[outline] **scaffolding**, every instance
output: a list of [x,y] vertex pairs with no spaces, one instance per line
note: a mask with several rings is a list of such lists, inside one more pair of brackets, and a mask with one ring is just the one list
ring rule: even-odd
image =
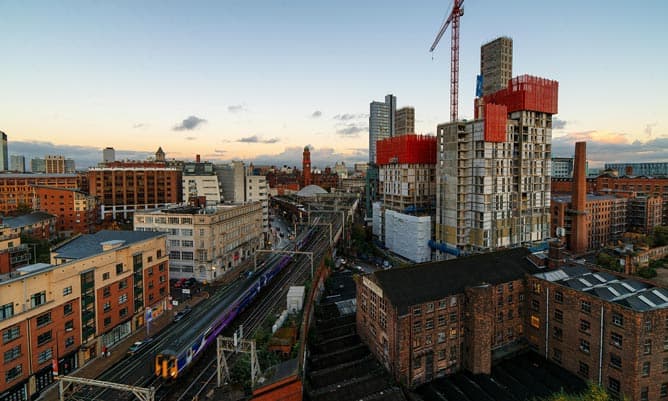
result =
[[254,387],[255,383],[260,377],[260,366],[257,356],[255,340],[246,340],[235,337],[226,337],[218,336],[216,352],[217,358],[217,387],[221,387],[225,383],[230,382],[230,375],[225,352],[234,353],[242,352],[250,354],[251,382],[251,387]]

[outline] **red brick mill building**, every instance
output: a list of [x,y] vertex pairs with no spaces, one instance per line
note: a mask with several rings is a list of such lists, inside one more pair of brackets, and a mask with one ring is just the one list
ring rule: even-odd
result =
[[411,387],[463,370],[478,374],[489,374],[495,362],[516,352],[531,350],[587,380],[600,385],[613,394],[626,396],[632,400],[657,400],[668,396],[668,290],[631,278],[578,266],[559,266],[555,270],[542,267],[528,249],[518,248],[497,252],[376,272],[361,278],[357,285],[357,325],[359,335],[396,380]]

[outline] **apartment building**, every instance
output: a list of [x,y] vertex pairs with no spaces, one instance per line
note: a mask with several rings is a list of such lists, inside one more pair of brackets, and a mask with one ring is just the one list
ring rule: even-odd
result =
[[408,106],[397,110],[396,113],[395,125],[394,132],[394,136],[406,135],[415,133],[415,111],[413,107],[408,107]]
[[158,208],[181,203],[183,200],[182,195],[182,173],[180,169],[175,167],[167,167],[164,162],[111,162],[102,167],[90,168],[87,174],[89,186],[89,194],[98,198],[100,202],[100,219],[129,219],[134,211]]
[[404,268],[379,271],[363,277],[357,283],[357,309],[356,322],[359,335],[376,357],[397,381],[411,387],[466,369],[475,374],[489,374],[494,360],[505,353],[523,348],[525,276],[539,271],[527,258],[529,251],[523,248],[508,250],[437,262],[419,264]]
[[3,339],[0,350],[5,356],[3,373],[0,379],[0,391],[7,400],[30,400],[52,382],[54,373],[68,374],[99,354],[103,347],[114,344],[144,324],[147,307],[153,317],[165,311],[169,290],[169,273],[164,234],[115,231],[102,231],[96,234],[81,236],[52,251],[51,264],[34,264],[20,268],[15,272],[3,276],[0,282],[0,329]]
[[263,206],[259,201],[240,205],[219,205],[215,207],[200,208],[189,206],[136,212],[134,216],[134,231],[147,232],[153,231],[166,233],[170,263],[170,276],[177,278],[188,278],[193,277],[201,281],[210,282],[222,277],[225,273],[233,269],[257,250],[263,248]]
[[540,354],[587,380],[602,386],[614,396],[624,396],[631,400],[658,400],[668,396],[668,381],[666,375],[668,361],[668,290],[626,277],[575,265],[528,276],[527,317],[526,337],[531,348]]
[[83,184],[83,178],[76,174],[22,174],[10,173],[10,174],[0,174],[0,213],[5,214],[11,214],[21,207],[31,207],[34,196],[34,186],[38,185],[63,188],[81,189]]
[[266,177],[259,175],[249,175],[245,177],[245,202],[260,202],[262,206],[262,230],[265,234],[265,237],[269,232],[269,189]]
[[222,189],[215,171],[213,163],[209,162],[201,162],[198,154],[195,162],[188,162],[184,163],[182,176],[183,200],[187,201],[192,198],[205,197],[207,205],[214,205],[222,202]]
[[57,216],[45,212],[37,211],[15,217],[4,218],[0,223],[0,229],[4,235],[11,235],[24,236],[36,240],[42,240],[49,241],[57,237]]
[[74,234],[89,234],[94,232],[99,221],[99,206],[96,197],[90,195],[77,189],[72,189],[43,186],[34,186],[33,209],[45,212],[57,216],[57,222],[56,227],[60,236],[70,236]]
[[6,274],[30,263],[31,257],[31,253],[28,245],[22,244],[20,235],[12,233],[4,228],[0,226],[0,275]]

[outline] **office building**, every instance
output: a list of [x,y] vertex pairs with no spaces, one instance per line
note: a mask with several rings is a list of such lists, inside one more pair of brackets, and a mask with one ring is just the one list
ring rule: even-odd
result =
[[0,326],[4,340],[0,346],[0,350],[5,356],[0,391],[6,400],[19,400],[36,399],[43,390],[54,381],[54,374],[69,374],[100,354],[103,348],[112,346],[145,325],[145,316],[158,317],[166,310],[169,293],[169,273],[164,233],[140,233],[124,231],[104,231],[93,235],[84,235],[52,250],[51,264],[40,263],[19,268],[17,273],[3,275],[0,285],[0,303],[2,311]]
[[483,96],[505,89],[512,76],[513,44],[512,39],[508,37],[501,37],[485,44],[481,48],[481,59],[480,68],[482,79],[482,94]]
[[166,167],[164,162],[120,162],[116,161],[103,167],[89,168],[87,175],[90,195],[98,197],[100,204],[100,219],[129,219],[134,212],[138,210],[161,208],[182,203],[182,171],[175,167]]
[[10,158],[10,169],[12,172],[19,173],[25,173],[26,168],[25,167],[25,157],[22,155],[11,155]]
[[551,163],[552,173],[552,178],[572,178],[573,172],[573,158],[561,157],[552,157]]
[[383,139],[389,138],[394,136],[394,128],[396,113],[396,97],[390,94],[387,94],[384,102],[374,101],[370,103],[369,126],[369,163],[375,163],[376,153],[376,142]]
[[112,147],[107,147],[103,149],[103,158],[102,162],[106,164],[106,163],[110,163],[115,161],[115,149]]
[[628,199],[627,226],[630,230],[647,234],[651,234],[655,228],[661,225],[662,215],[662,205],[663,201],[661,196],[655,195],[649,196],[638,196]]
[[4,132],[0,131],[0,171],[9,171],[8,146],[8,141],[7,136]]
[[411,134],[415,134],[415,111],[413,107],[404,107],[396,111],[396,116],[394,134],[393,136],[397,136]]
[[245,203],[250,203],[259,202],[262,206],[262,230],[267,236],[269,232],[269,189],[266,178],[265,176],[257,175],[249,175],[245,177]]
[[46,163],[44,158],[35,158],[31,159],[31,172],[36,173],[45,173],[46,171]]
[[174,278],[193,278],[209,282],[223,277],[223,275],[233,270],[263,246],[262,205],[259,201],[240,205],[222,205],[204,208],[188,206],[156,210],[137,211],[134,215],[134,231],[154,231],[167,233],[167,244],[170,262],[170,275]]
[[222,189],[219,182],[218,176],[214,170],[214,165],[210,162],[201,162],[198,154],[195,162],[185,162],[183,166],[182,180],[183,196],[184,201],[200,197],[204,197],[207,205],[215,205],[221,203],[222,199]]
[[246,170],[243,161],[232,161],[231,163],[222,165],[215,165],[214,169],[217,175],[222,188],[223,199],[225,202],[238,203],[243,203],[245,199],[245,182]]
[[46,155],[44,159],[45,161],[45,172],[48,174],[65,174],[65,160],[64,156],[52,155]]

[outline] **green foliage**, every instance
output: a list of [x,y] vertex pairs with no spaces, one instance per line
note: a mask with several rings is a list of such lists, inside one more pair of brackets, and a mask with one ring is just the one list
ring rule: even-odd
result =
[[611,401],[612,397],[602,388],[594,384],[590,384],[589,388],[585,392],[581,394],[570,395],[563,392],[561,392],[550,397],[544,399],[544,401]]
[[655,227],[652,233],[649,238],[649,242],[650,242],[652,247],[656,247],[663,246],[668,244],[668,226],[659,226]]
[[657,276],[657,273],[655,269],[651,267],[648,267],[638,270],[637,274],[642,277],[647,279],[652,278]]
[[33,212],[32,206],[29,204],[22,202],[17,203],[17,207],[14,212],[17,215],[22,215],[27,214]]
[[[22,235],[21,238],[21,243],[24,244],[29,245],[30,259],[31,263],[46,263],[50,263],[50,246],[48,241],[44,240],[38,240],[28,236]],[[35,252],[37,257],[35,262]]]
[[620,271],[621,269],[617,258],[605,252],[600,252],[597,256],[597,264],[602,267],[612,270],[616,271]]

